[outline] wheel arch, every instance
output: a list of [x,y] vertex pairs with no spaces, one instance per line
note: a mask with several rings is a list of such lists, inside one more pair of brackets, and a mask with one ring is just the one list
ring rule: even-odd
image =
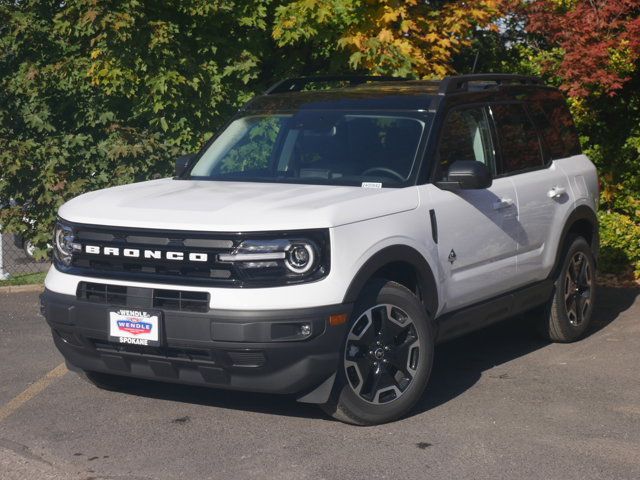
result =
[[562,264],[563,257],[568,247],[568,239],[572,236],[576,235],[584,237],[589,244],[597,262],[599,250],[599,225],[597,216],[593,209],[585,205],[580,205],[570,214],[564,225],[556,253],[554,264],[551,272],[554,276]]
[[432,270],[423,255],[413,248],[405,245],[393,245],[381,249],[369,258],[359,270],[351,282],[344,297],[343,303],[355,303],[366,284],[373,278],[384,278],[398,282],[416,293],[423,304],[429,316],[433,318],[438,308],[438,299],[437,284]]

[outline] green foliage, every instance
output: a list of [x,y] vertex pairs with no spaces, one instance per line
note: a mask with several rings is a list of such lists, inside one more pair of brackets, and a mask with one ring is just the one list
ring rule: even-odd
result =
[[637,72],[633,79],[613,97],[597,95],[581,99],[572,98],[570,104],[578,127],[585,152],[594,162],[598,168],[602,186],[600,198],[601,209],[605,212],[601,216],[601,232],[603,252],[601,266],[603,270],[613,273],[622,272],[631,266],[637,278],[640,278],[640,198],[640,89],[640,78]]
[[270,0],[129,0],[117,1],[72,0],[65,2],[32,1],[0,1],[0,205],[8,206],[11,198],[19,207],[1,209],[0,222],[7,230],[21,232],[42,248],[48,242],[57,207],[70,198],[86,191],[148,179],[154,174],[169,175],[173,159],[180,153],[194,150],[227,120],[231,113],[250,98],[258,87],[263,72],[261,62],[268,60],[273,44],[266,22]]
[[44,280],[46,276],[46,271],[41,273],[37,273],[22,275],[11,277],[7,280],[0,280],[0,287],[9,286],[40,284],[44,283]]
[[640,225],[629,216],[615,212],[603,211],[599,215],[601,230],[601,252],[599,268],[602,272],[618,273],[623,272],[631,266],[636,277],[640,279]]
[[499,12],[499,0],[480,0],[433,2],[426,2],[419,0],[366,0],[294,0],[277,7],[273,35],[280,46],[313,43],[325,54],[348,54],[348,66],[354,70],[362,70],[377,74],[425,78],[445,75],[452,72],[452,57],[470,45],[474,31],[490,27]]
[[281,125],[281,120],[277,117],[258,117],[253,119],[253,121],[243,138],[232,148],[225,155],[221,160],[221,171],[225,173],[232,172],[236,173],[256,169],[263,169],[268,167],[271,156]]

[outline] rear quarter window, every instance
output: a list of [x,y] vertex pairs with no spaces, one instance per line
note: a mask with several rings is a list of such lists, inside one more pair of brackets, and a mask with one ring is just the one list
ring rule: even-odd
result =
[[581,150],[579,139],[572,117],[566,104],[563,98],[562,99],[539,100],[530,102],[529,107],[532,117],[540,133],[550,160],[560,159],[580,154]]

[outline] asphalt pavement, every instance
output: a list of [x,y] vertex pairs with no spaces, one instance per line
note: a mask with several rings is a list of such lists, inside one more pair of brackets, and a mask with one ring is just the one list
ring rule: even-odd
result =
[[291,398],[141,382],[122,393],[99,390],[62,367],[62,358],[54,347],[43,318],[39,316],[37,293],[0,293],[0,476],[3,480],[26,479],[244,479],[580,479],[640,479],[640,299],[638,290],[601,288],[593,328],[586,339],[571,345],[549,344],[536,338],[526,320],[519,317],[438,347],[432,378],[421,403],[406,419],[376,427],[354,427],[333,421],[314,406],[298,404]]

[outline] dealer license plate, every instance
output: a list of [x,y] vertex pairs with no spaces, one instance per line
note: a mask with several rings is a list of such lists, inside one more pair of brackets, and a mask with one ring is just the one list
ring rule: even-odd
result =
[[160,346],[160,313],[137,310],[121,309],[119,310],[113,310],[109,312],[109,341],[125,344],[148,346]]

